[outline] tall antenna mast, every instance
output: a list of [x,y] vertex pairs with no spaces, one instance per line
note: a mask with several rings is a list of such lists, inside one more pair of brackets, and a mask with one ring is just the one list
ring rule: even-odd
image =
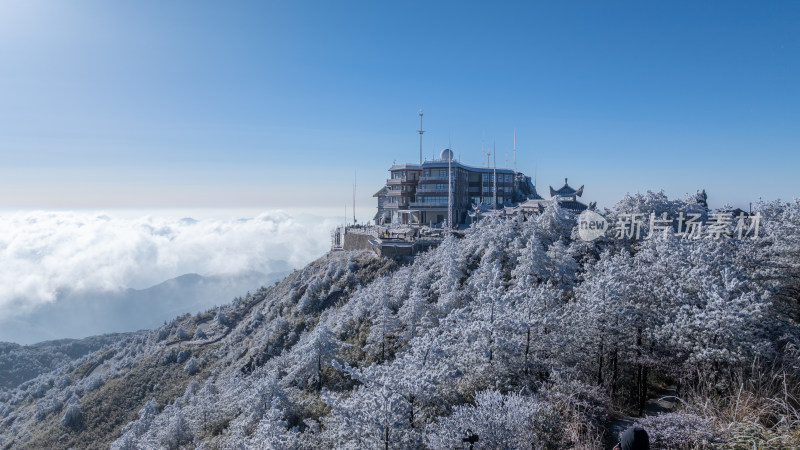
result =
[[424,132],[422,128],[422,125],[423,111],[421,108],[419,112],[420,124],[420,128],[418,131],[420,138],[420,164],[422,164],[422,136]]
[[451,144],[450,137],[448,137],[448,197],[448,226],[452,231],[453,227],[453,219],[452,215],[453,203],[452,174],[451,162],[453,153],[451,147],[450,149]]
[[484,156],[486,156],[485,147],[485,130],[482,134],[482,161],[481,163],[483,167],[484,160]]
[[514,165],[515,177],[516,175],[517,168],[516,161],[516,137],[515,128],[514,131],[513,146]]
[[496,148],[494,142],[493,143],[493,154],[494,168],[493,172],[494,184],[494,209],[497,209],[498,205],[497,202],[497,182],[496,161]]
[[355,170],[354,172],[353,194],[353,215],[354,221],[353,219],[354,226],[357,222],[356,218],[355,205],[356,191],[357,173]]

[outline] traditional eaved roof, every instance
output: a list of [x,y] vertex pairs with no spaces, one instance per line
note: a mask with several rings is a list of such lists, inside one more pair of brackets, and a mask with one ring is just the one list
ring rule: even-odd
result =
[[587,205],[577,201],[565,200],[558,200],[559,206],[565,209],[578,212],[581,212],[587,209]]
[[372,196],[375,197],[380,197],[385,196],[388,192],[388,187],[384,186],[377,192]]
[[567,182],[567,178],[565,178],[565,183],[562,187],[555,191],[550,185],[550,193],[551,197],[559,196],[560,197],[567,197],[576,196],[581,197],[583,192],[584,187],[582,184],[578,191],[569,186]]

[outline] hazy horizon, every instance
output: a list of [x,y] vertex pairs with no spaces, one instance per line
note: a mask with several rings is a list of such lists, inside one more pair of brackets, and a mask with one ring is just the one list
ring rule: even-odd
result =
[[[71,335],[48,335],[49,340],[60,337],[81,337],[91,334],[88,330],[131,331],[144,327],[141,317],[126,317],[125,311],[132,308],[121,304],[114,306],[102,305],[105,298],[120,304],[126,289],[144,290],[185,274],[198,274],[205,277],[222,277],[222,282],[256,272],[266,277],[300,268],[324,254],[330,246],[330,231],[341,219],[274,210],[252,215],[233,214],[247,211],[196,211],[195,218],[184,214],[190,211],[173,211],[171,215],[143,214],[133,210],[122,214],[111,211],[38,211],[0,212],[0,322],[5,324],[1,339],[31,343],[34,336],[45,336],[44,323],[52,324],[54,330],[73,330]],[[169,316],[154,303],[150,308],[156,324],[185,312],[196,313],[197,308],[221,305],[261,285],[254,281],[230,283],[228,289],[212,286],[215,296],[205,296],[203,302],[194,301],[197,293],[191,285],[184,293],[177,289],[165,302],[178,309]],[[87,308],[87,314],[65,314],[63,302]],[[95,320],[103,320],[117,324],[116,328],[104,327]],[[68,325],[54,321],[57,313]],[[8,334],[17,329],[18,338]]]

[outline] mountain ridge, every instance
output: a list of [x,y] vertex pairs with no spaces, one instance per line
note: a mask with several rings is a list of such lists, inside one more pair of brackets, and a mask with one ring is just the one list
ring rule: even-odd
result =
[[[792,415],[800,356],[793,349],[800,340],[797,323],[791,319],[797,300],[787,288],[799,267],[790,264],[800,253],[800,203],[758,205],[765,217],[764,240],[688,240],[666,235],[637,243],[606,238],[590,243],[574,239],[575,217],[556,207],[526,222],[489,218],[403,266],[366,252],[336,252],[327,254],[273,285],[200,313],[182,315],[149,332],[126,338],[0,394],[0,445],[4,448],[233,448],[454,448],[470,430],[488,448],[603,448],[609,411],[616,410],[632,415],[659,381],[681,381],[683,406],[673,414],[643,419],[655,448],[694,448],[738,442],[797,444],[800,417]],[[672,212],[696,206],[650,193],[621,202],[607,217],[637,209]],[[724,410],[733,394],[759,403],[762,416],[730,421]],[[771,388],[759,384],[755,367],[787,383]],[[771,354],[769,365],[759,363],[758,355]],[[735,379],[747,380],[739,392]],[[770,420],[783,413],[781,423]]]

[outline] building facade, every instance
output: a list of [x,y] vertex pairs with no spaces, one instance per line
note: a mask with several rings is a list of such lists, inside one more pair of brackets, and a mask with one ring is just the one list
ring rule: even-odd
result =
[[539,198],[529,177],[512,169],[504,168],[475,167],[464,164],[454,159],[452,151],[445,148],[441,153],[440,158],[418,164],[409,163],[393,165],[389,170],[390,176],[385,186],[373,196],[378,198],[378,211],[375,217],[375,224],[441,225],[446,223],[450,213],[447,206],[452,205],[452,219],[454,225],[464,224],[468,219],[468,212],[476,205],[489,205],[494,208],[499,208],[532,198]]

